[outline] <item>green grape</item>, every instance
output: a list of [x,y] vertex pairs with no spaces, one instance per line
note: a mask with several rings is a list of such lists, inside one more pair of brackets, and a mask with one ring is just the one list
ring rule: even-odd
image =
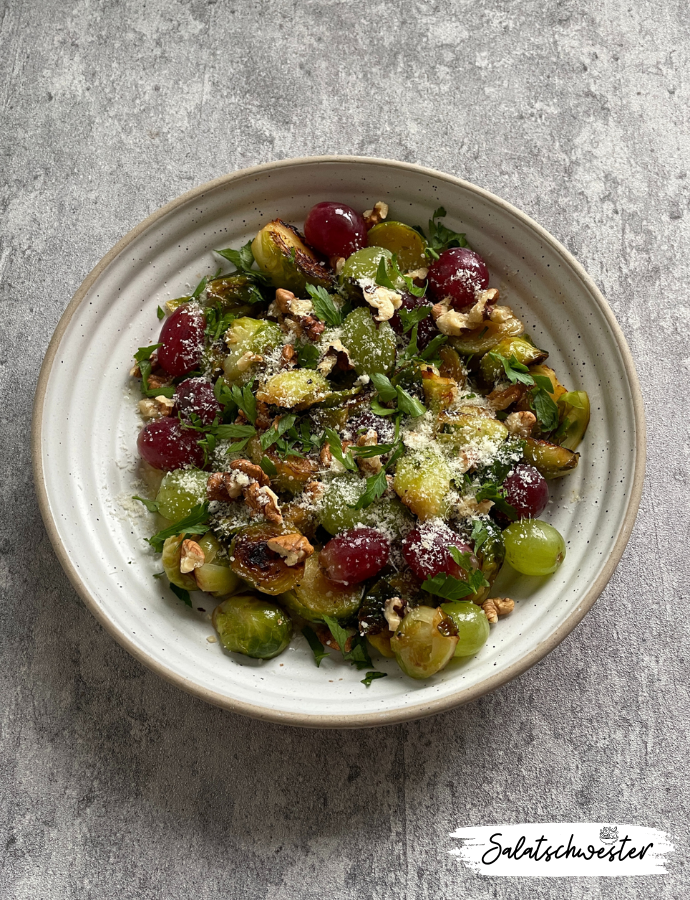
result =
[[269,659],[281,653],[287,646],[292,635],[292,623],[288,615],[278,606],[251,593],[231,596],[217,606],[213,614],[213,624],[217,631],[223,645],[227,650],[241,653],[254,658]]
[[441,610],[452,619],[458,631],[458,642],[454,653],[454,657],[462,657],[471,656],[477,653],[487,640],[490,633],[490,627],[487,617],[481,608],[473,602],[464,600],[445,603],[440,606]]
[[156,497],[160,514],[165,518],[173,522],[177,522],[189,515],[193,507],[205,501],[206,495],[207,474],[198,470],[177,469],[166,473],[162,481]]
[[341,339],[348,351],[351,362],[358,375],[388,372],[394,366],[396,355],[396,341],[395,334],[387,321],[377,326],[368,307],[359,307],[347,316],[342,326]]
[[442,669],[453,657],[458,640],[458,636],[451,633],[455,630],[454,624],[441,610],[425,606],[420,606],[409,610],[389,643],[400,667],[404,673],[413,678],[420,679],[430,677]]
[[319,513],[320,524],[333,535],[353,528],[358,525],[379,526],[401,535],[409,525],[411,518],[407,510],[397,498],[381,498],[365,509],[356,510],[353,508],[366,489],[366,481],[355,474],[339,476],[329,484],[320,506]]
[[382,247],[368,247],[357,251],[349,256],[344,265],[341,273],[343,277],[355,280],[366,278],[374,279],[376,275],[380,259],[385,258],[389,274],[393,274],[388,266],[388,261],[392,259],[392,252]]
[[504,530],[503,535],[506,551],[506,559],[514,569],[525,575],[540,576],[552,574],[562,563],[566,554],[565,542],[560,533],[548,523],[535,519],[527,519],[512,524]]

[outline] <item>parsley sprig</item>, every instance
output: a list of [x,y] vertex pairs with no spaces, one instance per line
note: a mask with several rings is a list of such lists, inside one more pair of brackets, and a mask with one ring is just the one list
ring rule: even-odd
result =
[[[369,654],[365,640],[358,633],[352,636],[341,626],[335,618],[327,616],[323,616],[324,620],[341,651],[344,659],[354,665],[358,670],[364,668],[373,669],[373,665]],[[350,638],[350,649],[346,650],[346,643]]]
[[174,385],[165,385],[154,389],[149,388],[148,380],[151,374],[152,369],[151,358],[155,350],[162,346],[161,342],[150,346],[139,348],[134,355],[134,359],[138,363],[141,374],[141,392],[144,397],[153,397],[164,396],[171,399],[174,395],[176,389]]
[[312,303],[316,317],[331,327],[337,327],[341,325],[344,319],[344,307],[338,305],[323,287],[307,284],[306,289],[312,299]]
[[425,581],[422,585],[422,589],[430,593],[451,601],[459,600],[477,593],[483,587],[488,587],[489,583],[481,569],[474,567],[471,556],[467,551],[463,553],[455,546],[449,545],[447,549],[453,559],[462,569],[466,574],[466,579],[460,579],[444,573],[440,573]]
[[513,353],[509,358],[495,351],[489,351],[489,357],[502,366],[506,377],[511,384],[521,383],[531,388],[531,400],[532,406],[542,431],[547,432],[551,431],[558,426],[559,418],[558,406],[551,395],[553,388],[551,381],[547,376],[530,373],[528,367],[519,361]]
[[219,255],[230,262],[235,266],[235,273],[229,273],[232,274],[240,273],[249,277],[255,284],[268,286],[271,282],[270,278],[263,273],[253,268],[255,260],[251,247],[252,241],[250,240],[238,250],[230,248],[214,251]]
[[[392,258],[387,260],[383,255],[380,259],[375,277],[375,281],[378,285],[397,292],[401,290],[399,286],[401,281],[405,284],[407,291],[416,297],[421,297],[425,295],[426,291],[426,284],[422,287],[417,287],[411,278],[401,272],[398,265],[396,254],[393,254]],[[388,272],[389,266],[397,283],[391,277]]]
[[208,501],[195,506],[188,516],[160,531],[147,540],[156,552],[160,553],[167,538],[179,535],[185,536],[203,534],[208,530],[209,508]]
[[415,230],[423,236],[427,242],[426,256],[430,259],[438,259],[440,254],[447,249],[455,247],[471,247],[466,239],[465,233],[456,233],[437,220],[443,218],[447,215],[445,208],[439,207],[434,212],[428,223],[429,237],[427,238],[422,228],[418,226],[413,226]]

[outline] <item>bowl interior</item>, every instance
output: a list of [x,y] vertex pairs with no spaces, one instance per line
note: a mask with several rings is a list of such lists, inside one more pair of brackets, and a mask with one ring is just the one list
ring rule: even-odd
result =
[[[642,462],[636,426],[637,386],[624,342],[596,289],[556,242],[514,209],[468,184],[410,165],[368,160],[305,160],[264,167],[221,179],[173,203],[133,231],[113,258],[83,285],[64,318],[42,372],[36,416],[38,482],[44,514],[60,558],[91,609],[122,644],[159,673],[209,700],[252,715],[313,725],[362,725],[413,717],[470,699],[514,676],[554,647],[582,616],[606,582],[623,548],[636,508]],[[207,614],[187,609],[154,575],[161,564],[143,541],[152,529],[152,517],[130,497],[137,491],[135,440],[141,424],[136,411],[136,388],[127,376],[136,348],[154,342],[159,331],[155,306],[186,292],[219,264],[212,249],[240,245],[275,216],[299,225],[314,202],[334,198],[363,210],[384,199],[390,206],[390,217],[424,225],[440,204],[448,210],[447,224],[463,232],[489,265],[492,284],[524,320],[536,343],[550,352],[549,361],[568,388],[589,391],[593,417],[581,449],[581,464],[574,474],[550,483],[552,501],[543,516],[560,530],[567,542],[567,559],[555,575],[546,579],[526,578],[505,566],[495,592],[515,598],[516,612],[493,627],[489,641],[475,658],[454,662],[434,679],[418,683],[402,675],[393,660],[376,660],[377,667],[391,674],[365,689],[361,672],[329,658],[317,669],[304,639],[296,635],[286,653],[262,663],[226,653],[206,639],[214,633]],[[191,595],[209,614],[211,597]]]

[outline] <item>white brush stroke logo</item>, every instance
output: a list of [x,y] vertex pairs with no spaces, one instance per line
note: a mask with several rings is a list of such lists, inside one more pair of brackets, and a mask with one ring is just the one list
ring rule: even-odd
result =
[[643,826],[605,823],[527,823],[459,828],[449,836],[463,842],[461,846],[448,851],[467,867],[482,875],[517,877],[608,877],[667,874],[664,855],[675,850],[665,832]]

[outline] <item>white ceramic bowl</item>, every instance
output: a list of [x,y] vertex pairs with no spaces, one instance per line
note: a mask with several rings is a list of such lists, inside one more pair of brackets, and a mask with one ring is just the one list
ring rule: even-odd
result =
[[[629,537],[641,494],[645,452],[642,399],[628,347],[609,307],[585,271],[557,241],[524,214],[493,195],[459,179],[411,164],[366,158],[326,157],[282,161],[237,172],[196,188],[150,216],[113,248],[88,276],[65,311],[46,354],[35,398],[33,443],[36,486],[43,517],[58,558],[87,606],[123,647],[164,678],[211,703],[262,719],[319,727],[350,727],[393,723],[438,712],[469,701],[519,675],[557,645],[583,617],[609,580]],[[505,301],[515,308],[567,387],[589,391],[593,414],[575,474],[551,483],[553,501],[544,515],[567,539],[567,559],[555,575],[546,579],[523,578],[505,567],[496,586],[517,600],[514,613],[493,627],[488,643],[474,659],[454,662],[436,677],[420,683],[403,676],[393,660],[378,664],[390,676],[364,688],[361,673],[333,658],[316,668],[304,638],[296,636],[285,654],[264,663],[225,653],[206,638],[214,632],[208,618],[183,606],[154,574],[161,566],[144,542],[152,523],[147,512],[128,500],[135,490],[135,438],[140,426],[127,376],[134,350],[157,339],[156,304],[184,293],[218,265],[212,249],[240,245],[275,216],[299,225],[314,202],[334,198],[364,210],[381,198],[391,205],[391,217],[425,225],[435,207],[445,206],[450,226],[463,232],[486,260]]]

